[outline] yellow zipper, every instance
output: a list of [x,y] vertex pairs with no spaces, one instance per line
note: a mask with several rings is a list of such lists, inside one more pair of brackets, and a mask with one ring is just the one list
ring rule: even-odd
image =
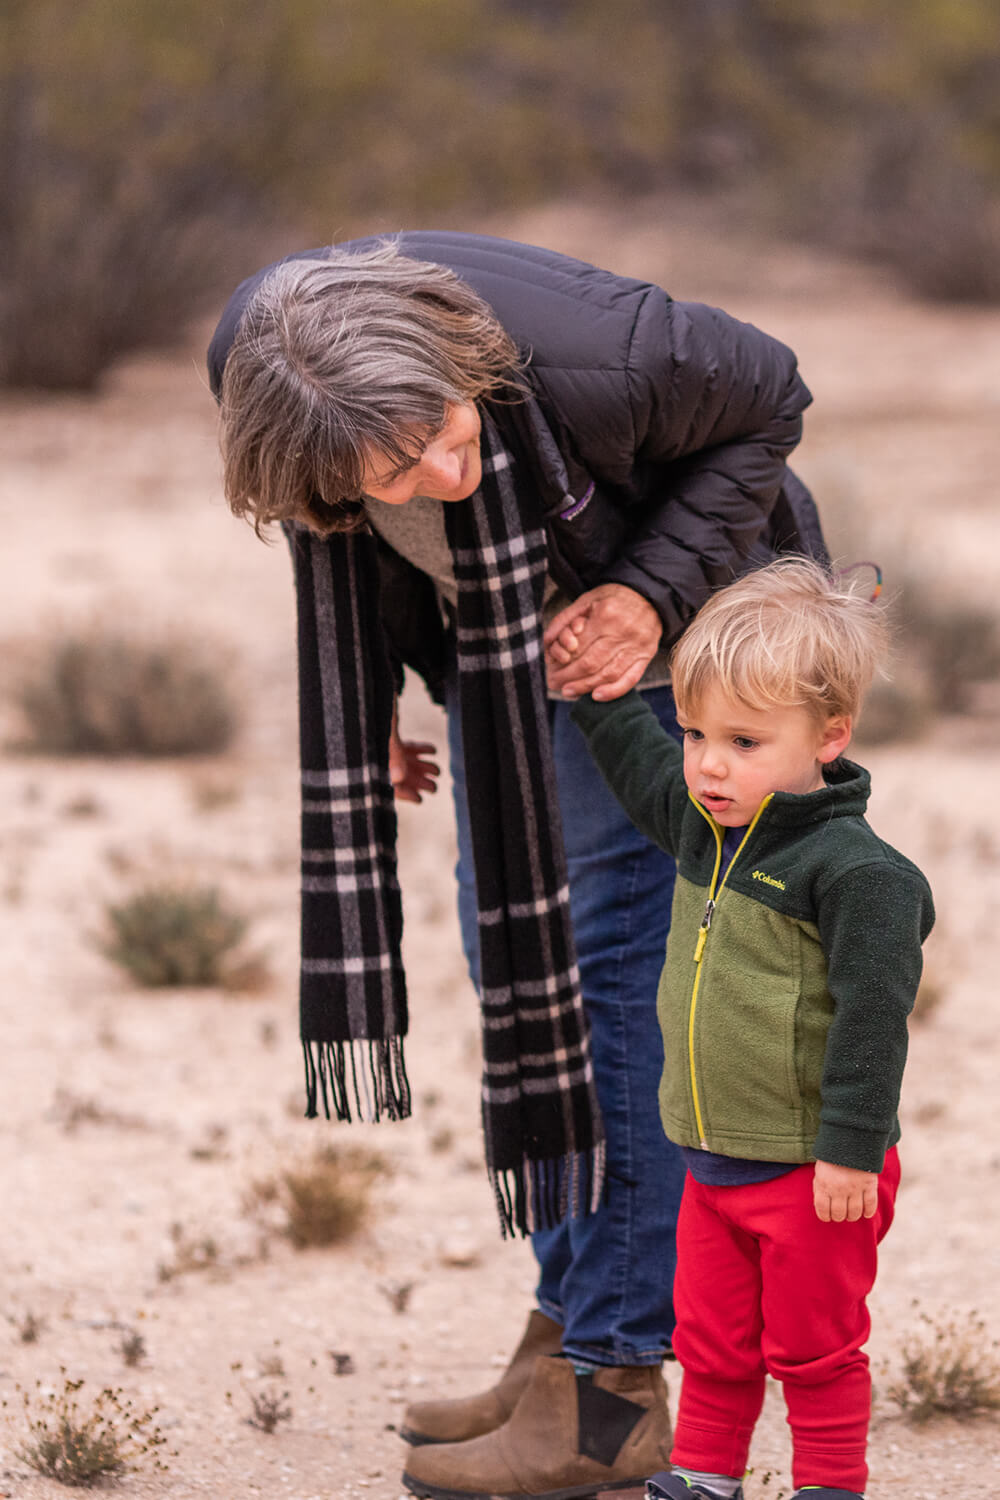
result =
[[692,794],[690,800],[710,825],[716,840],[717,852],[704,915],[699,928],[693,959],[696,966],[696,973],[690,1001],[688,1032],[689,1068],[693,1105],[701,1149],[710,1150],[706,1140],[698,1089],[694,1056],[694,1030],[702,960],[715,908],[730,873],[765,809],[773,797],[773,792],[764,798],[731,860],[716,891],[723,848],[723,837],[721,828]]

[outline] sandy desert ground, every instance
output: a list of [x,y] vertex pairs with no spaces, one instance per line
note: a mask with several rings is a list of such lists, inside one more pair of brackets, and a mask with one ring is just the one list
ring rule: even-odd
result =
[[[246,706],[246,730],[231,753],[193,761],[116,762],[0,755],[0,1008],[2,1197],[0,1335],[0,1495],[48,1500],[67,1491],[29,1471],[17,1451],[25,1432],[15,1387],[120,1386],[139,1406],[159,1405],[168,1469],[130,1475],[121,1490],[137,1497],[285,1497],[289,1500],[396,1500],[404,1448],[394,1430],[408,1398],[486,1383],[515,1341],[532,1297],[532,1261],[525,1244],[501,1243],[479,1153],[476,1003],[460,958],[451,894],[453,850],[447,793],[399,815],[413,1030],[407,1052],[416,1111],[405,1124],[354,1128],[304,1121],[296,1020],[297,832],[292,591],[283,546],[265,547],[226,513],[219,488],[214,411],[204,383],[200,332],[176,355],[128,361],[96,397],[2,397],[0,640],[8,678],[24,646],[57,623],[101,616],[139,627],[186,628],[217,644]],[[756,243],[661,206],[625,215],[563,205],[493,227],[663,282],[678,296],[713,301],[792,343],[816,398],[797,466],[819,496],[861,518],[865,556],[913,555],[972,595],[995,603],[1000,531],[1000,312],[923,306],[874,273],[781,245]],[[865,752],[874,776],[873,824],[929,871],[940,913],[927,958],[942,999],[914,1033],[903,1107],[904,1185],[873,1303],[872,1357],[882,1392],[920,1318],[981,1315],[983,1351],[1000,1331],[1000,1146],[997,1095],[1000,870],[998,721],[987,713],[937,723],[921,741]],[[252,918],[251,947],[267,952],[272,980],[254,995],[136,990],[93,949],[103,906],[146,874],[190,875],[217,885]],[[273,1237],[266,1255],[243,1203],[250,1183],[308,1155],[320,1140],[372,1144],[388,1159],[370,1224],[348,1248],[299,1252]],[[872,1437],[872,1500],[986,1499],[1000,1494],[1000,1431],[995,1420],[907,1427],[881,1395]],[[789,1492],[781,1397],[771,1391],[755,1446],[748,1500]],[[255,1395],[287,1392],[291,1416],[269,1435],[247,1423]],[[403,730],[441,742],[438,710],[408,688]],[[127,1330],[141,1332],[147,1355],[129,1368],[120,1349]]]

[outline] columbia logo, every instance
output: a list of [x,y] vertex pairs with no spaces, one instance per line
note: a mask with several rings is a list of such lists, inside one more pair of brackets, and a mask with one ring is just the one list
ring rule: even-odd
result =
[[759,869],[755,869],[752,873],[752,879],[765,883],[781,890],[786,890],[785,882],[768,875]]

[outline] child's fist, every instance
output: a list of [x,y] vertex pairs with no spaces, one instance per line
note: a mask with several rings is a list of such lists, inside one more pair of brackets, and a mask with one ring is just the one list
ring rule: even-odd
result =
[[824,1222],[851,1222],[875,1216],[878,1201],[877,1188],[879,1175],[817,1160],[814,1173],[814,1205],[818,1218]]

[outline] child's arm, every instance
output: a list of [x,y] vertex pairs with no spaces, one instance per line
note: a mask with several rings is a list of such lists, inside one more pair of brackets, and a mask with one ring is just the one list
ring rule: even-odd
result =
[[595,702],[589,697],[580,698],[572,709],[572,718],[586,738],[592,756],[604,778],[634,824],[646,837],[670,854],[675,852],[671,826],[670,807],[672,799],[681,798],[686,804],[687,794],[683,779],[683,757],[680,745],[661,725],[655,715],[638,693],[634,691],[609,702]]
[[933,905],[927,881],[911,862],[899,857],[857,865],[835,878],[819,898],[817,923],[828,965],[828,984],[835,1008],[828,1034],[821,1085],[821,1117],[814,1148],[817,1160],[815,1196],[819,1217],[849,1216],[865,1198],[867,1179],[879,1174],[894,1129],[907,1047],[907,1021],[914,1002],[922,968],[921,946],[933,923]]

